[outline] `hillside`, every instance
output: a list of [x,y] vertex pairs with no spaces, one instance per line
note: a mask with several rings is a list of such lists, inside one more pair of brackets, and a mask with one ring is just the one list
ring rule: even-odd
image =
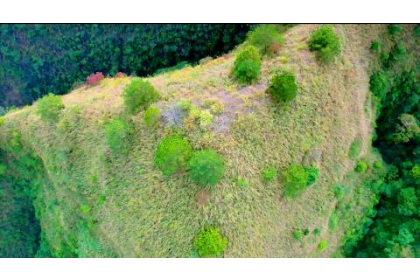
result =
[[[319,27],[315,25],[298,25],[287,30],[284,35],[284,44],[275,56],[263,57],[261,76],[254,84],[241,86],[230,76],[235,57],[245,46],[240,45],[233,52],[217,58],[203,61],[199,65],[146,78],[161,95],[155,105],[163,114],[157,128],[148,128],[143,119],[144,111],[129,117],[123,115],[124,105],[122,93],[133,77],[106,78],[95,86],[82,86],[63,96],[64,109],[57,124],[46,123],[35,113],[38,103],[7,113],[0,128],[0,143],[9,175],[27,182],[42,232],[41,248],[55,256],[104,257],[186,257],[194,255],[193,242],[200,230],[209,225],[217,226],[229,242],[223,257],[321,257],[342,256],[340,249],[349,234],[360,226],[368,209],[375,203],[375,197],[368,188],[361,188],[362,183],[377,177],[373,168],[362,174],[353,171],[359,158],[371,165],[382,160],[372,148],[373,126],[375,118],[369,91],[370,44],[385,27],[376,25],[336,25],[332,27],[342,41],[342,52],[331,65],[320,64],[307,46],[309,35]],[[213,148],[225,161],[226,173],[216,186],[204,189],[190,180],[186,172],[178,172],[168,178],[154,166],[154,155],[160,140],[171,134],[182,134],[195,150]],[[285,197],[283,172],[292,164],[317,166],[320,173],[318,180],[297,198]],[[270,77],[280,69],[295,73],[299,90],[296,98],[285,107],[279,107],[266,92]],[[111,120],[125,117],[132,127],[127,155],[113,153],[106,140],[105,127]],[[177,103],[189,101],[201,112],[208,111],[215,118],[210,123],[203,118],[196,121],[183,116],[176,109]],[[260,173],[269,166],[278,170],[278,176],[272,182],[264,182]],[[343,189],[344,199],[339,204],[336,191],[338,185]],[[293,233],[298,231],[304,233],[299,242]],[[328,246],[320,251],[319,244],[326,241]]]

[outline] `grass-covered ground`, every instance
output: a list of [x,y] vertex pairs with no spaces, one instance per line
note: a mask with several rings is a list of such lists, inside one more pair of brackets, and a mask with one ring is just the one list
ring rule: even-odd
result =
[[[49,244],[54,256],[193,257],[193,242],[200,230],[210,225],[217,227],[230,243],[223,257],[317,257],[340,256],[339,247],[343,242],[345,233],[359,226],[366,207],[372,204],[369,189],[361,186],[362,181],[375,176],[376,171],[371,166],[380,159],[371,149],[373,113],[371,106],[368,81],[369,45],[384,26],[350,25],[334,25],[334,30],[342,41],[343,51],[333,63],[326,65],[319,63],[308,49],[307,40],[317,25],[298,25],[284,32],[284,44],[277,55],[263,58],[261,79],[250,86],[240,86],[230,75],[235,56],[244,46],[222,57],[203,61],[200,65],[147,78],[162,97],[155,105],[161,110],[163,117],[156,128],[148,128],[144,122],[143,112],[128,118],[132,126],[128,155],[112,153],[105,138],[105,125],[115,118],[125,118],[122,94],[131,77],[105,78],[99,85],[81,87],[62,97],[65,107],[56,126],[43,121],[35,113],[37,104],[9,113],[0,129],[0,142],[3,147],[11,145],[17,135],[21,135],[21,147],[32,150],[42,161],[46,174],[36,192],[35,206],[44,237],[43,245]],[[223,179],[203,195],[202,188],[191,181],[185,171],[166,177],[154,166],[154,153],[161,138],[179,132],[188,139],[194,149],[213,148],[224,158],[226,173]],[[285,197],[283,173],[291,164],[316,165],[320,171],[319,179],[297,198]],[[270,78],[278,69],[295,72],[299,89],[296,99],[282,107],[273,102],[265,92]],[[181,118],[173,107],[181,101],[189,101],[199,109],[199,119]],[[267,184],[260,173],[270,166],[278,171],[278,176]],[[370,167],[363,175],[354,171],[357,160],[367,162]],[[341,186],[344,195],[339,200],[348,208],[337,211],[337,185]]]

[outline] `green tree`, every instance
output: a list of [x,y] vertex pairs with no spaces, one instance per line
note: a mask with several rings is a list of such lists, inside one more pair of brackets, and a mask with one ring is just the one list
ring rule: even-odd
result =
[[214,150],[203,150],[194,153],[189,163],[189,171],[190,179],[195,182],[201,185],[209,185],[213,186],[217,184],[223,177],[225,172],[225,168],[222,157],[217,154]]
[[159,99],[159,93],[155,89],[149,82],[139,78],[134,78],[130,84],[128,84],[124,90],[123,96],[125,105],[127,110],[130,114],[137,114],[140,110],[148,107],[152,103]]

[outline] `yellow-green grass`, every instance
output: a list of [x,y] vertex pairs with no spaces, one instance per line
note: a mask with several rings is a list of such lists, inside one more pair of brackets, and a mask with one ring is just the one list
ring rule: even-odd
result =
[[[376,158],[371,149],[372,125],[374,114],[370,107],[368,67],[370,42],[386,27],[374,25],[334,25],[334,31],[342,38],[343,52],[332,64],[325,66],[316,61],[314,54],[303,48],[316,25],[298,25],[285,33],[285,43],[276,57],[264,58],[261,77],[257,83],[245,87],[239,86],[230,74],[236,51],[199,65],[147,78],[157,90],[162,98],[155,105],[163,109],[184,99],[189,100],[201,110],[207,110],[205,99],[217,100],[224,105],[223,112],[215,114],[213,126],[202,127],[196,121],[181,129],[195,150],[212,147],[225,158],[226,174],[219,184],[210,190],[211,197],[205,206],[198,206],[195,196],[202,188],[189,180],[185,171],[166,178],[153,164],[154,153],[159,141],[173,130],[160,125],[156,130],[147,128],[143,119],[143,112],[129,118],[134,130],[128,155],[112,155],[105,138],[105,124],[124,113],[122,94],[131,77],[115,79],[106,78],[96,86],[79,88],[62,97],[65,108],[56,126],[42,121],[35,113],[36,105],[9,113],[0,129],[0,144],[8,145],[11,127],[21,132],[23,144],[32,149],[42,160],[50,183],[38,191],[38,197],[41,226],[52,248],[58,251],[63,242],[77,246],[79,256],[162,257],[188,257],[193,247],[194,238],[202,228],[210,225],[218,227],[230,243],[223,257],[326,257],[337,254],[345,229],[341,222],[333,233],[328,231],[328,222],[337,202],[332,190],[335,184],[340,183],[349,188],[350,200],[357,201],[355,208],[348,213],[356,227],[367,203],[368,191],[356,192],[361,177],[353,171],[356,159],[349,158],[349,149],[355,139],[361,139],[360,156],[372,161]],[[320,178],[296,199],[283,197],[284,186],[281,176],[269,183],[264,182],[260,172],[268,167],[275,167],[281,173],[292,163],[301,164],[306,154],[321,154],[312,162],[320,168]],[[277,69],[294,71],[299,85],[298,96],[285,108],[280,108],[265,93],[270,77]],[[294,229],[302,230],[309,229],[311,233],[301,243],[293,238]],[[328,240],[328,246],[322,253],[317,249],[320,240]],[[248,182],[245,186],[238,186],[238,178]],[[311,232],[316,228],[322,229],[318,237]],[[80,221],[88,221],[88,234]],[[84,242],[90,238],[95,238],[88,247]]]

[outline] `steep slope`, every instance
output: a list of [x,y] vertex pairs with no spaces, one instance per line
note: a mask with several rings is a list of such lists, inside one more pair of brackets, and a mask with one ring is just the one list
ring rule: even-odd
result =
[[[215,224],[229,240],[229,246],[223,257],[325,257],[336,254],[346,232],[358,226],[362,219],[365,209],[371,206],[369,190],[359,188],[360,176],[353,172],[356,158],[349,158],[349,149],[355,141],[360,143],[360,156],[370,163],[378,159],[371,149],[373,114],[371,110],[368,86],[368,46],[381,27],[371,26],[335,25],[334,29],[343,41],[343,52],[332,65],[321,66],[307,47],[308,37],[317,26],[300,24],[285,33],[285,44],[276,57],[264,58],[262,78],[256,84],[244,87],[238,85],[230,75],[236,51],[200,65],[148,78],[162,97],[156,104],[162,110],[164,118],[157,129],[148,129],[143,120],[143,112],[131,118],[134,129],[128,156],[112,154],[105,139],[104,125],[121,114],[123,110],[122,91],[132,78],[105,79],[97,86],[79,88],[63,97],[65,108],[56,126],[42,121],[35,113],[36,105],[9,113],[0,129],[0,145],[6,148],[19,134],[21,147],[32,151],[41,161],[46,174],[36,190],[35,206],[44,236],[43,246],[49,247],[54,256],[189,257],[194,238],[202,227]],[[159,140],[175,131],[182,131],[195,149],[213,148],[224,157],[227,171],[221,182],[209,191],[210,197],[206,205],[195,198],[202,188],[190,181],[184,172],[165,178],[154,165],[153,158]],[[268,166],[285,171],[291,163],[316,164],[320,170],[319,180],[299,197],[292,199],[283,197],[284,184],[280,175],[274,182],[264,183],[260,172]],[[299,88],[298,97],[285,109],[278,109],[265,92],[269,79],[278,69],[296,72]],[[173,105],[182,100],[189,100],[201,110],[209,110],[212,103],[224,108],[223,112],[215,114],[213,124],[208,126],[186,121],[182,122],[174,111]],[[338,203],[332,188],[337,184],[345,186],[348,200],[354,207],[342,216],[337,230],[329,230],[329,221]],[[293,230],[309,231],[300,243],[293,238]],[[317,250],[321,240],[329,242],[325,251]],[[179,124],[178,128],[169,127],[170,123]],[[312,233],[319,228],[320,234]]]

